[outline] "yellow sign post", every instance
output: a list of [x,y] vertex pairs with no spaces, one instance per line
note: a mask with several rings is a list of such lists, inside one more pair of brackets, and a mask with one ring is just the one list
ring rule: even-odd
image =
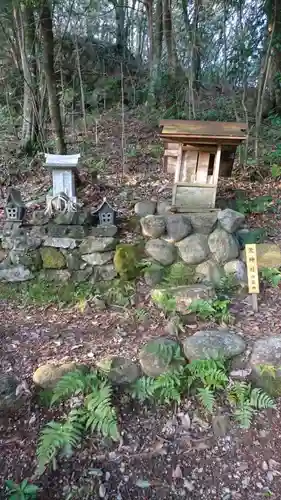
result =
[[256,313],[258,310],[258,303],[257,296],[260,291],[259,285],[258,266],[257,259],[256,244],[245,244],[246,261],[248,278],[248,288],[249,292],[252,296],[252,301],[253,309]]

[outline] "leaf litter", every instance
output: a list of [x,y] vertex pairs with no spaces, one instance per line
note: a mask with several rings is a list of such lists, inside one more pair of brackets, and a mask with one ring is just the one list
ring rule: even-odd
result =
[[[116,499],[177,499],[188,492],[188,498],[196,500],[221,500],[227,498],[235,500],[259,500],[267,496],[279,500],[281,485],[278,461],[281,447],[281,412],[280,403],[269,421],[267,414],[260,414],[250,431],[241,431],[232,424],[222,431],[222,421],[217,420],[218,431],[214,431],[214,425],[198,413],[197,405],[190,397],[178,414],[174,415],[171,408],[143,406],[133,411],[125,406],[119,409],[122,426],[125,431],[121,448],[111,448],[96,436],[89,437],[67,462],[61,461],[56,472],[47,472],[41,479],[39,498],[43,500],[63,500],[62,492],[67,488],[84,485],[90,477],[92,490],[101,498]],[[1,301],[0,353],[1,369],[17,375],[20,382],[18,390],[26,395],[26,405],[14,415],[0,417],[1,480],[12,478],[19,482],[25,477],[32,477],[37,436],[44,422],[54,417],[53,413],[30,400],[31,381],[32,373],[39,364],[50,361],[75,361],[90,364],[103,357],[118,354],[135,358],[140,347],[147,339],[160,335],[164,332],[165,319],[153,306],[149,306],[150,323],[144,328],[128,315],[124,323],[123,313],[96,310],[94,306],[60,310],[53,306],[35,308]],[[130,173],[121,176],[120,119],[105,115],[99,124],[98,144],[94,146],[94,134],[89,133],[88,143],[93,143],[94,157],[106,158],[106,168],[94,185],[91,180],[91,173],[84,162],[81,167],[79,196],[87,206],[96,206],[105,195],[116,204],[123,218],[122,238],[131,240],[135,237],[123,222],[133,213],[134,202],[146,198],[169,198],[172,177],[162,172],[161,157],[152,160],[148,145],[159,144],[155,131],[129,115],[126,119],[127,143],[140,144],[138,157],[125,159]],[[247,301],[237,302],[237,320],[234,328],[242,334],[249,344],[261,336],[280,334],[281,314],[280,289],[264,288],[259,299],[259,312],[254,315]],[[24,198],[30,205],[42,207],[50,184],[50,178],[41,162],[34,163],[16,180]],[[235,198],[236,189],[245,189],[252,197],[270,194],[274,202],[280,199],[281,183],[270,180],[258,184],[236,178],[229,180],[220,180],[218,194],[224,198]],[[267,227],[267,240],[281,244],[281,219],[279,207],[275,212],[247,216],[247,223],[252,227]],[[148,301],[148,289],[140,289],[139,302],[146,308]],[[67,137],[71,150],[75,151],[77,137]],[[0,208],[7,190],[4,184]],[[117,335],[116,328],[126,332],[126,335]],[[265,461],[268,465],[266,470],[260,466]],[[125,463],[125,469],[115,466]]]

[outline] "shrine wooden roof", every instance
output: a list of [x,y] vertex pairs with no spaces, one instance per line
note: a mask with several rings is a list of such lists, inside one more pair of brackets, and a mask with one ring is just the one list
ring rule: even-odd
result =
[[180,120],[161,120],[159,125],[162,129],[160,136],[163,138],[194,140],[196,141],[201,140],[209,140],[212,142],[221,141],[225,142],[229,140],[231,142],[241,142],[247,138],[247,124],[240,122],[218,122],[212,121]]

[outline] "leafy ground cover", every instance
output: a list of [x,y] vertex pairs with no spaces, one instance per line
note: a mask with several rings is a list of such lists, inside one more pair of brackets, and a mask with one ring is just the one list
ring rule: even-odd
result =
[[[116,444],[107,438],[89,434],[67,460],[58,458],[56,470],[48,470],[34,483],[38,486],[37,499],[49,500],[104,498],[112,499],[176,499],[253,500],[267,498],[280,499],[281,477],[281,450],[280,402],[274,410],[269,409],[256,415],[249,430],[243,430],[230,417],[230,409],[218,398],[215,416],[204,412],[195,395],[190,394],[177,405],[162,405],[151,402],[134,402],[123,394],[118,403],[118,417],[122,437]],[[18,485],[26,478],[31,479],[36,465],[36,450],[40,431],[50,421],[63,419],[67,413],[64,404],[50,409],[41,397],[33,392],[32,375],[37,366],[48,361],[74,361],[91,367],[99,359],[116,354],[135,359],[142,345],[149,339],[163,335],[167,324],[167,316],[151,303],[148,286],[141,280],[135,289],[124,292],[116,308],[116,295],[108,297],[109,306],[104,309],[99,293],[87,287],[70,286],[63,294],[61,289],[25,285],[18,290],[1,286],[0,312],[1,316],[0,339],[1,369],[15,374],[24,384],[27,404],[13,415],[0,415],[0,429],[1,483],[8,479],[15,481]],[[135,119],[127,123],[128,142],[141,144],[137,155],[128,155],[130,173],[122,178],[116,174],[120,164],[120,143],[118,139],[118,120],[109,119],[100,126],[99,142],[94,154],[106,159],[106,173],[96,185],[87,185],[90,169],[83,168],[80,196],[88,203],[97,204],[104,194],[113,199],[123,215],[122,234],[125,241],[135,240],[137,236],[124,218],[131,213],[134,202],[147,196],[168,197],[171,180],[161,169],[161,155],[151,153],[151,143],[159,147],[154,131]],[[242,333],[249,346],[258,338],[280,334],[281,314],[281,302],[279,286],[263,286],[259,303],[259,312],[254,314],[247,297],[232,301],[230,313],[236,317],[233,330]],[[250,227],[265,228],[267,241],[281,242],[281,228],[279,206],[281,187],[278,180],[253,183],[235,178],[220,184],[219,195],[224,199],[234,199],[236,190],[244,190],[253,198],[271,195],[270,205],[275,210],[246,211]],[[49,184],[48,174],[40,167],[36,167],[40,181],[33,185],[32,175],[23,176],[20,184],[27,200],[40,199]],[[177,332],[179,339],[211,324],[213,319],[194,316],[190,322]],[[277,282],[276,273],[269,273],[269,280]],[[91,149],[87,150],[86,159],[91,155]],[[0,497],[5,498],[3,488]]]

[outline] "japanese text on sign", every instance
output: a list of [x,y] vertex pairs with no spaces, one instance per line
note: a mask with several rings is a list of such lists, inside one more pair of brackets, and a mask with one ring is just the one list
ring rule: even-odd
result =
[[245,244],[246,257],[246,261],[248,277],[248,283],[249,293],[252,294],[258,294],[259,292],[259,285],[258,268],[257,261],[256,244],[247,244],[246,246]]

